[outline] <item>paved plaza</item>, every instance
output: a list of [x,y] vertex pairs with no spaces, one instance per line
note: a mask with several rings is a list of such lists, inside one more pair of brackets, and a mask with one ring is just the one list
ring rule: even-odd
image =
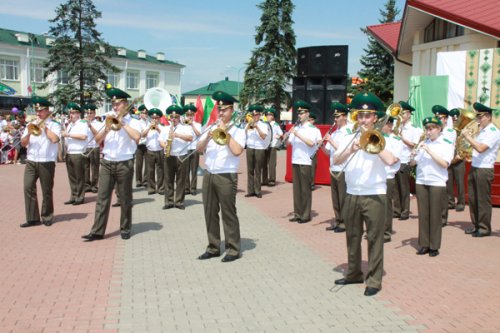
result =
[[[200,189],[197,196],[186,196],[186,210],[162,210],[163,196],[147,194],[146,188],[134,189],[133,226],[131,240],[123,241],[119,233],[119,208],[112,208],[105,240],[84,243],[80,236],[88,233],[93,222],[96,194],[87,193],[84,206],[62,205],[70,196],[65,164],[57,163],[54,191],[55,216],[54,225],[20,229],[19,224],[25,222],[23,189],[23,165],[0,166],[2,193],[0,224],[0,332],[302,332],[500,332],[500,208],[494,208],[492,237],[473,238],[463,233],[470,224],[468,209],[460,213],[450,211],[449,224],[443,231],[442,246],[439,257],[416,256],[417,234],[416,200],[411,200],[412,216],[408,221],[393,220],[395,233],[385,248],[383,290],[374,297],[363,297],[364,285],[336,286],[334,280],[340,278],[347,266],[345,233],[338,234],[325,230],[333,216],[329,186],[318,186],[313,193],[313,220],[305,225],[288,222],[293,210],[292,184],[283,182],[285,151],[279,153],[279,183],[274,187],[263,187],[263,198],[245,198],[246,181],[245,158],[241,160],[237,201],[242,237],[242,258],[234,262],[222,263],[219,258],[202,261],[196,259],[205,249],[207,242]],[[366,243],[363,243],[364,263],[366,268]]]

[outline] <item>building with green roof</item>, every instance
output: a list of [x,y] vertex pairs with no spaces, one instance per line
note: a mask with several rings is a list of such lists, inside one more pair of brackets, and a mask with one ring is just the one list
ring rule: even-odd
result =
[[[234,97],[239,100],[239,94],[243,88],[243,83],[229,80],[227,76],[225,79],[214,83],[210,83],[207,85],[197,89],[182,93],[186,104],[192,103],[195,104],[198,96],[200,96],[203,102],[205,101],[206,97],[210,96],[211,97],[213,93],[220,90],[226,92]],[[234,107],[238,108],[240,106],[238,104]]]

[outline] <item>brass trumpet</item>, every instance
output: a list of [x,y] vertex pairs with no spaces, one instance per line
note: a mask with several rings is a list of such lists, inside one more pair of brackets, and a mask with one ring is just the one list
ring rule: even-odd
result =
[[361,134],[359,142],[361,149],[366,152],[370,154],[377,154],[384,150],[386,144],[385,139],[381,133],[377,130],[367,130]]
[[184,123],[186,125],[190,125],[192,124],[192,120],[188,118],[184,118],[183,124]]
[[28,132],[30,135],[39,136],[41,135],[43,128],[43,126],[45,122],[49,117],[46,117],[46,118],[42,120],[37,123],[31,122],[33,123],[28,124],[27,128]]

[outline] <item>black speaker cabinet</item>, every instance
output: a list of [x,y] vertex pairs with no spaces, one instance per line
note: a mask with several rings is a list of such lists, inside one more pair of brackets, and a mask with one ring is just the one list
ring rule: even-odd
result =
[[301,48],[298,49],[297,70],[297,75],[302,76],[347,77],[348,53],[348,45],[338,45],[336,46],[317,46]]

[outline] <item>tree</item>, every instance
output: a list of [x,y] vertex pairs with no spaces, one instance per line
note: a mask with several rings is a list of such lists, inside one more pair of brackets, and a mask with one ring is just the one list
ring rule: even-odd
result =
[[[55,38],[54,44],[49,50],[49,56],[43,66],[47,69],[45,73],[46,83],[41,87],[44,88],[55,83],[57,88],[49,96],[57,106],[63,107],[71,101],[79,101],[81,106],[90,100],[97,104],[104,99],[104,84],[107,78],[107,71],[117,72],[121,71],[109,62],[111,47],[101,39],[101,33],[96,30],[95,20],[101,17],[101,12],[97,11],[91,0],[69,0],[56,8],[56,17],[48,22],[55,24],[50,27],[49,34]],[[46,79],[54,72],[58,78],[55,82],[50,82]],[[66,84],[57,84],[62,74],[67,80]]]
[[[360,61],[364,68],[359,71],[359,75],[365,82],[355,87],[356,91],[368,91],[374,93],[385,102],[390,102],[393,98],[394,61],[393,55],[380,45],[373,37],[369,36],[366,28],[360,28],[364,33],[368,35],[368,48],[364,49],[365,54],[361,57]],[[381,24],[394,22],[399,11],[396,7],[395,0],[388,0],[385,5],[385,10],[379,10],[382,18],[378,20]]]
[[256,6],[263,11],[260,19],[261,23],[256,29],[255,42],[257,47],[253,50],[252,55],[245,71],[244,87],[240,94],[241,104],[258,103],[273,105],[278,109],[291,98],[285,91],[286,86],[294,74],[296,54],[295,43],[296,39],[293,27],[292,13],[294,6],[291,0],[266,0]]

